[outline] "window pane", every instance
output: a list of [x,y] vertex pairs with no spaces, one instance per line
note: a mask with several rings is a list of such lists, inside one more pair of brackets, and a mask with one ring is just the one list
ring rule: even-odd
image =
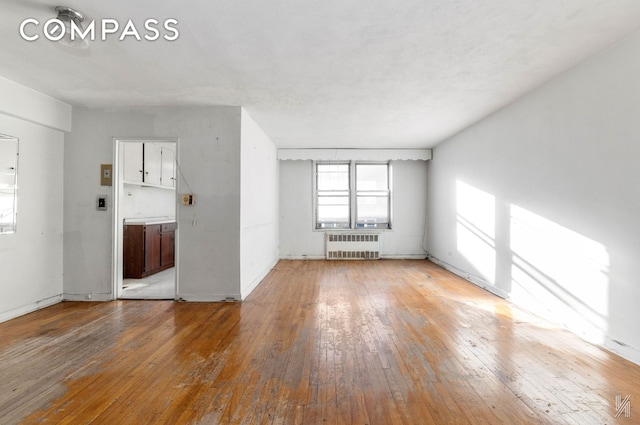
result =
[[0,186],[0,233],[8,232],[13,229],[14,219],[14,189],[5,189]]
[[16,230],[16,221],[17,215],[15,210],[17,198],[16,172],[18,159],[18,139],[13,137],[0,134],[0,234],[7,233],[14,233]]
[[348,196],[338,197],[340,196],[318,196],[317,223],[317,227],[337,227],[341,228],[345,227],[349,227],[349,200]]
[[357,178],[356,187],[357,190],[388,190],[388,164],[356,164],[356,174]]
[[349,190],[349,164],[317,164],[317,190]]
[[389,207],[388,209],[389,198],[386,196],[357,196],[357,227],[381,227],[388,228],[389,219],[388,215]]
[[[333,205],[338,206],[344,206],[348,207],[349,203],[349,196],[338,196],[332,195],[334,196],[318,196],[318,206],[331,206]],[[331,191],[327,193],[332,193]]]

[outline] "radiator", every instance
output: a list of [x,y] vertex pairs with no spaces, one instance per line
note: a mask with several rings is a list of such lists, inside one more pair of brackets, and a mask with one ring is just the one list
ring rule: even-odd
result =
[[350,233],[343,233],[339,234],[326,234],[326,259],[331,260],[380,259],[380,235],[369,233],[358,234]]

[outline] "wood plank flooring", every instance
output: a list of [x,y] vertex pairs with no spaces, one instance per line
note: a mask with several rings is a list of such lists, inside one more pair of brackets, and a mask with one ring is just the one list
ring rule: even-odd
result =
[[[427,261],[384,260],[367,262],[281,261],[244,303],[177,303],[169,301],[121,301],[106,303],[75,303],[67,302],[0,324],[0,424],[515,424],[640,424],[640,414],[633,409],[640,400],[640,367],[583,341],[458,278]],[[616,417],[615,395],[631,395],[631,418]]]

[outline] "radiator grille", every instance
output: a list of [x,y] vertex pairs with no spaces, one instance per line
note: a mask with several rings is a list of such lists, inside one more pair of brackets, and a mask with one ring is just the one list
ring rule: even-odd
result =
[[380,259],[380,235],[368,233],[363,234],[346,233],[342,234],[326,234],[326,259],[331,260]]

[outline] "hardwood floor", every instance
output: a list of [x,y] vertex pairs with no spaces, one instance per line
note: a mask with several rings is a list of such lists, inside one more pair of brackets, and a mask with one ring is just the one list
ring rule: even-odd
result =
[[0,424],[424,424],[639,424],[640,416],[632,407],[630,418],[616,417],[615,395],[630,396],[633,407],[640,401],[640,367],[583,341],[458,278],[427,261],[384,260],[367,262],[281,261],[244,303],[177,303],[170,301],[119,301],[107,303],[77,303],[67,302],[0,324]]

